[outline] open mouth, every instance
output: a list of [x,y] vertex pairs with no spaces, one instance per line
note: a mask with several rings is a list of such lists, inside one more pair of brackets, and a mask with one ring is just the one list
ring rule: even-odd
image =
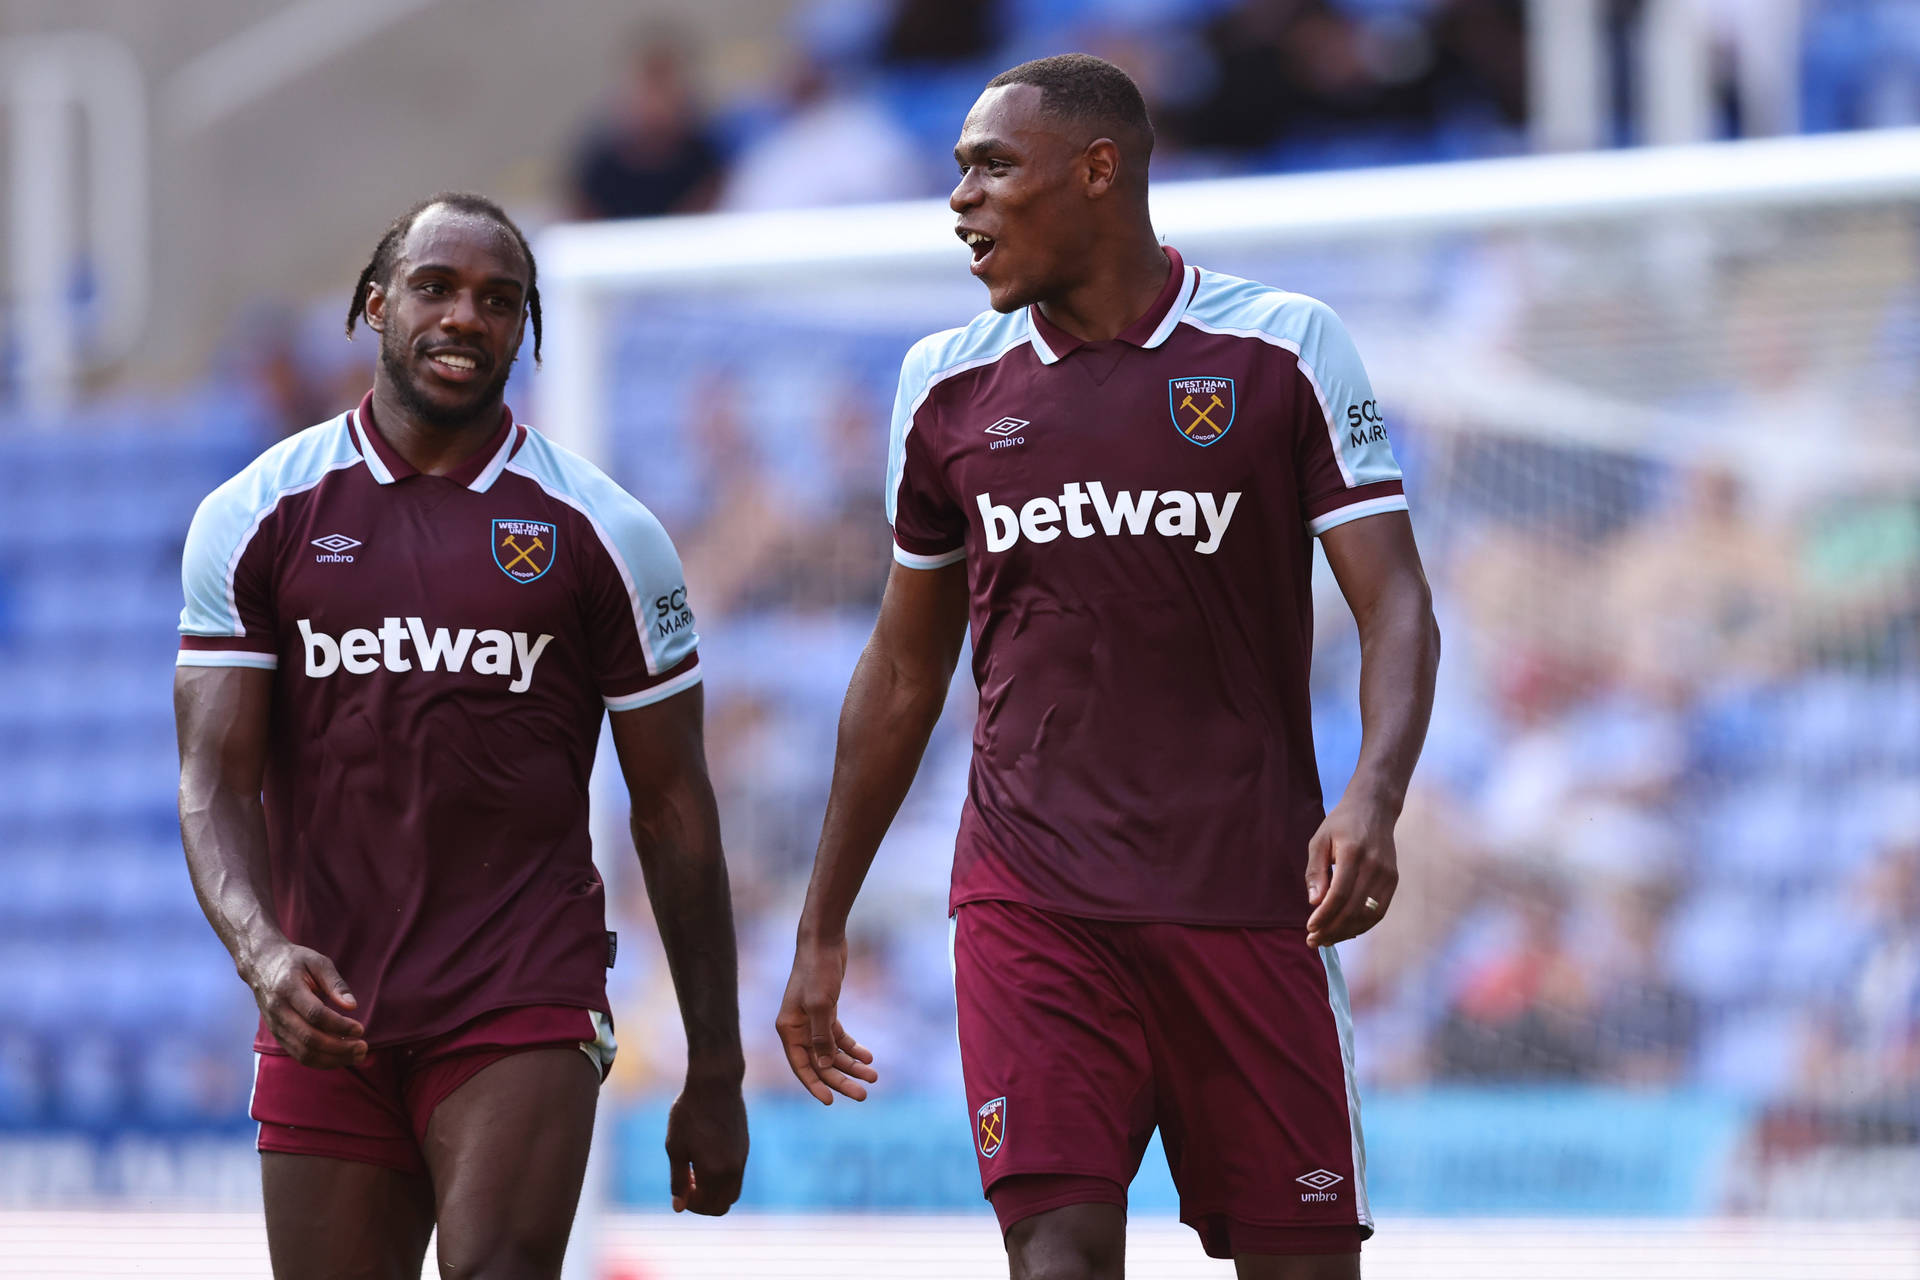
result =
[[481,370],[482,362],[477,356],[461,351],[444,349],[428,353],[427,362],[439,376],[451,381],[463,382],[477,376]]
[[970,270],[977,276],[981,274],[984,264],[994,251],[998,242],[981,232],[964,229],[957,229],[957,234],[969,248],[972,258]]

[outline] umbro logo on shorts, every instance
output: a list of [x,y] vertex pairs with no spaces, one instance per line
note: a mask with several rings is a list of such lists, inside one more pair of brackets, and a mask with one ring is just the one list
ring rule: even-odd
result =
[[315,555],[316,563],[352,563],[355,558],[348,554],[352,549],[363,545],[362,541],[343,534],[336,533],[312,540],[312,545],[321,549],[325,554]]
[[1338,1193],[1329,1189],[1344,1180],[1343,1176],[1321,1168],[1296,1177],[1295,1181],[1312,1189],[1301,1194],[1301,1201],[1306,1202],[1329,1202],[1338,1200]]

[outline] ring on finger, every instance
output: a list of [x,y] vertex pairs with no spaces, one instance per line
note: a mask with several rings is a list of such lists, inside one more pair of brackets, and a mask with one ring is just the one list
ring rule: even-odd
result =
[[1370,913],[1377,914],[1382,910],[1381,905],[1377,899],[1370,896],[1364,900],[1363,906]]

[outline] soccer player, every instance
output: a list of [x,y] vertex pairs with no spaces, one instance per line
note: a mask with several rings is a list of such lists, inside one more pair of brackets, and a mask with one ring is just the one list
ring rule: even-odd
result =
[[[1429,719],[1439,640],[1398,470],[1358,353],[1334,313],[1316,300],[1189,265],[1151,229],[1147,174],[1153,134],[1138,89],[1111,63],[1074,54],[1025,63],[995,78],[971,110],[955,151],[961,175],[950,202],[993,308],[964,327],[926,337],[906,355],[894,412],[886,499],[896,562],[842,711],[834,779],[778,1029],[795,1076],[821,1101],[865,1097],[873,1057],[837,1021],[849,908],[918,765],[969,626],[980,710],[952,880],[953,952],[963,1072],[982,1185],[1001,1223],[1014,1277],[1119,1277],[1127,1186],[1157,1126],[1181,1195],[1181,1218],[1243,1277],[1312,1280],[1357,1276],[1360,1243],[1371,1231],[1346,994],[1333,945],[1380,922],[1396,885],[1394,827]],[[1309,722],[1312,537],[1317,537],[1360,626],[1364,741],[1353,779],[1331,814],[1324,812]]]
[[521,1278],[558,1275],[585,1168],[599,1087],[616,1051],[604,977],[616,956],[590,848],[587,789],[604,709],[632,801],[632,833],[687,1027],[687,1079],[667,1126],[672,1207],[721,1215],[738,1196],[747,1149],[730,896],[702,739],[702,695],[693,621],[675,548],[650,512],[592,466],[512,418],[502,394],[530,318],[539,357],[540,308],[534,259],[522,234],[492,201],[453,193],[425,200],[390,225],[361,276],[348,313],[381,338],[373,389],[354,410],[281,442],[205,499],[188,533],[175,696],[182,764],[180,811],[187,861],[200,902],[261,1009],[251,1116],[258,1121],[270,1256],[276,1277],[417,1277],[435,1225],[442,1275]]

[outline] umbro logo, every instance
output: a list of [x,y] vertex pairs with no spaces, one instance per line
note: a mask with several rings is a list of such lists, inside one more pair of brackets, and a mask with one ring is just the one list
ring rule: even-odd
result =
[[1301,1201],[1306,1202],[1322,1202],[1337,1201],[1339,1194],[1329,1189],[1344,1180],[1342,1175],[1321,1168],[1296,1177],[1295,1181],[1312,1189],[1301,1194]]
[[341,534],[336,533],[312,540],[312,544],[326,553],[315,557],[317,563],[353,563],[354,557],[346,553],[364,544],[360,540]]
[[989,446],[990,450],[997,450],[1024,443],[1024,436],[1017,434],[1030,425],[1030,420],[1008,417],[1004,417],[984,429],[987,434],[1002,437]]

